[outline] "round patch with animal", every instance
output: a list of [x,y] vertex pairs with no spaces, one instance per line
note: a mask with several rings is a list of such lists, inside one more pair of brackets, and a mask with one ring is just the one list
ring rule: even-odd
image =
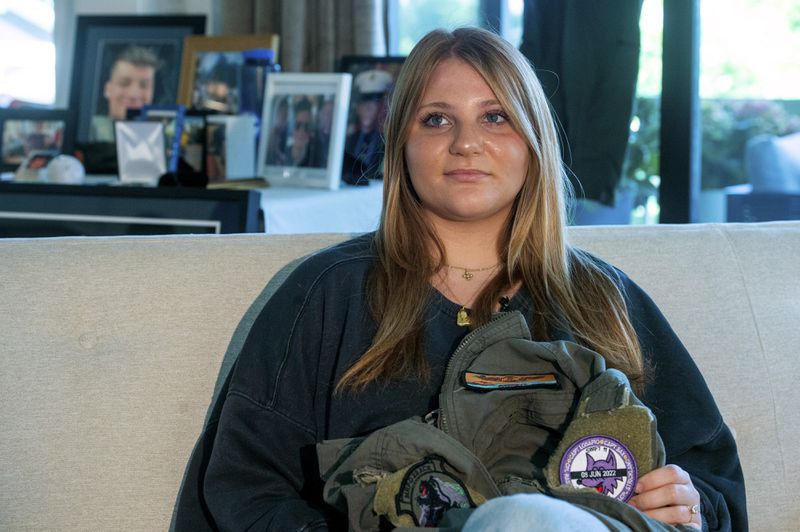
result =
[[624,501],[628,500],[632,495],[638,475],[636,462],[630,450],[616,439],[603,435],[591,435],[575,441],[567,450],[561,460],[560,467],[560,479],[562,484],[578,488],[593,489],[599,493]]
[[441,457],[433,455],[416,464],[409,469],[403,479],[395,500],[398,515],[403,514],[410,515],[418,527],[436,527],[447,511],[452,508],[467,508],[476,506],[470,495],[466,486],[450,468],[446,461]]

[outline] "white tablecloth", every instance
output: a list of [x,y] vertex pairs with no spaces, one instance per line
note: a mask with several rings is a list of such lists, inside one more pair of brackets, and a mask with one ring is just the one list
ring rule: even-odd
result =
[[375,230],[379,223],[382,201],[382,181],[370,181],[369,186],[357,186],[343,185],[337,190],[291,187],[271,187],[259,190],[261,194],[261,207],[264,212],[266,234],[338,233],[361,233]]

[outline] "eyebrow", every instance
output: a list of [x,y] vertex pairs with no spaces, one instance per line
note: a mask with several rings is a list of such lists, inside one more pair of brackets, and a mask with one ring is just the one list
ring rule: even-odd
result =
[[[444,109],[448,110],[454,108],[451,104],[441,101],[435,101],[428,103],[424,104],[419,107],[420,110],[427,108],[433,108]],[[496,105],[501,105],[499,101],[495,99],[490,99],[480,102],[479,105],[481,107],[488,107]]]

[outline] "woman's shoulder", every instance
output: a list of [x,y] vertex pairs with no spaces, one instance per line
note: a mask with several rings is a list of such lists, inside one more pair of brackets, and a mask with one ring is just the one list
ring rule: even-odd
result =
[[627,273],[619,267],[582,248],[573,247],[574,257],[581,263],[598,274],[602,275],[611,280],[620,292],[629,307],[649,307],[654,306],[652,300],[645,290],[629,277]]
[[316,251],[297,260],[289,279],[311,285],[324,281],[337,280],[341,282],[349,278],[361,277],[366,273],[377,258],[373,242],[374,233],[366,233],[361,235]]
[[572,247],[573,257],[578,263],[590,268],[592,270],[603,274],[609,277],[621,290],[626,284],[633,283],[624,271],[618,267],[610,263],[596,255],[582,248]]
[[304,257],[302,263],[308,268],[324,269],[354,263],[369,263],[375,260],[377,256],[374,245],[374,233],[366,233],[318,250]]

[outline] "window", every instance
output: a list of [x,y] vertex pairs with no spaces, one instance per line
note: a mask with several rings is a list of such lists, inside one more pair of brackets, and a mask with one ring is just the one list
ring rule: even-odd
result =
[[440,27],[451,29],[463,25],[474,25],[499,29],[500,34],[517,47],[520,43],[522,35],[522,22],[523,0],[452,0],[448,1],[432,0],[389,0],[389,30],[390,40],[389,53],[395,55],[407,55],[419,39],[431,30]]
[[795,0],[772,0],[768,2],[753,0],[704,0],[701,5],[700,79],[702,146],[701,187],[699,211],[701,221],[732,221],[741,222],[800,218],[800,46],[800,4]]
[[659,164],[660,107],[662,76],[663,0],[648,0],[643,5],[640,20],[641,47],[635,106],[631,123],[630,137],[626,162],[623,169],[623,175],[617,194],[617,200],[622,203],[625,209],[631,207],[630,222],[634,224],[658,224],[660,211],[658,196],[660,183]]
[[[800,218],[800,64],[800,4],[795,0],[778,0],[766,3],[755,0],[705,0],[700,3],[700,41],[701,190],[695,206],[699,222],[752,221]],[[657,223],[659,215],[659,141],[661,74],[661,43],[663,31],[663,0],[644,1],[641,20],[642,48],[636,106],[631,126],[631,140],[621,188],[634,196],[633,223]]]
[[12,101],[17,100],[37,104],[53,104],[55,100],[55,48],[53,42],[54,8],[53,0],[0,0],[0,47],[4,52],[0,54],[0,106],[6,106]]

